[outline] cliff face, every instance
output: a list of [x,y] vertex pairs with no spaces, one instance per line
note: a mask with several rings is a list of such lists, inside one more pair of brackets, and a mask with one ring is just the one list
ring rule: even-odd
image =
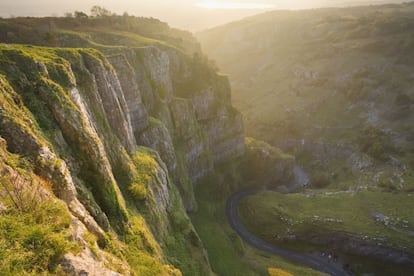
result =
[[[24,179],[39,178],[51,184],[50,199],[57,198],[65,203],[71,219],[71,238],[84,246],[82,251],[62,254],[59,259],[65,272],[79,273],[83,270],[95,276],[116,271],[123,274],[157,271],[161,274],[180,274],[178,270],[166,264],[171,263],[187,274],[211,274],[208,261],[200,240],[184,210],[193,210],[197,208],[192,187],[207,174],[214,172],[214,166],[241,156],[244,152],[244,137],[241,116],[231,105],[228,79],[218,75],[206,66],[197,55],[190,57],[171,47],[152,46],[139,48],[115,47],[101,50],[65,48],[48,48],[2,44],[0,48],[0,132],[4,156],[14,154],[32,164],[30,168],[13,167],[4,163],[7,170],[28,171]],[[89,243],[85,233],[93,235],[96,242]],[[7,206],[7,201],[2,195],[0,202]]]

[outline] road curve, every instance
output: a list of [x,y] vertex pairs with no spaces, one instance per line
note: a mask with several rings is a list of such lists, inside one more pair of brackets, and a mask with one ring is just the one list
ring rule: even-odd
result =
[[244,197],[255,194],[262,189],[245,189],[234,194],[227,200],[226,207],[226,214],[230,225],[233,229],[245,242],[258,249],[263,250],[290,260],[296,262],[300,263],[322,272],[335,276],[345,276],[350,275],[336,264],[320,259],[315,256],[301,253],[281,248],[265,241],[250,233],[241,222],[238,213],[238,202]]

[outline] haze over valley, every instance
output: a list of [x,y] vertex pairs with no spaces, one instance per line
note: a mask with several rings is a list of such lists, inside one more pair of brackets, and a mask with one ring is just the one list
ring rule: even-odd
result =
[[325,0],[317,1],[143,1],[121,0],[63,2],[3,0],[0,6],[0,166],[0,275],[221,275],[225,276],[358,275],[414,275],[414,58],[414,2]]

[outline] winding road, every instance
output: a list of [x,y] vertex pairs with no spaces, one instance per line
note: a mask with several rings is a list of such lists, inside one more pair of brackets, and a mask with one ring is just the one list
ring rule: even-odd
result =
[[[241,222],[238,212],[238,202],[244,197],[255,194],[262,189],[246,189],[233,194],[228,200],[226,204],[226,214],[230,225],[233,229],[245,242],[258,249],[266,251],[285,258],[305,265],[322,272],[335,276],[345,276],[349,275],[338,263],[328,262],[328,260],[322,259],[316,256],[297,252],[281,248],[265,241],[250,233]],[[291,189],[289,189],[290,192],[302,186],[307,184],[308,180],[306,173],[299,167],[295,167],[294,171],[295,175],[295,181],[290,185]]]

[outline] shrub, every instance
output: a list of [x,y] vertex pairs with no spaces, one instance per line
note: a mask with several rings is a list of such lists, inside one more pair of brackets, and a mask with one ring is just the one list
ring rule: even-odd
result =
[[379,160],[386,161],[388,157],[386,152],[392,150],[389,137],[381,130],[371,126],[369,126],[364,128],[358,138],[359,143],[362,151],[374,158]]
[[330,185],[330,180],[328,176],[324,173],[318,173],[314,175],[312,175],[310,181],[310,185],[315,188],[322,188],[326,187]]
[[135,199],[141,201],[146,199],[148,194],[148,187],[153,178],[157,168],[158,164],[154,157],[148,149],[141,147],[134,155],[132,159],[134,164],[136,168],[136,172],[134,176],[131,184],[128,188],[132,195]]
[[129,188],[129,190],[135,199],[139,201],[145,200],[147,197],[147,188],[144,186],[147,184],[139,182],[134,182]]

